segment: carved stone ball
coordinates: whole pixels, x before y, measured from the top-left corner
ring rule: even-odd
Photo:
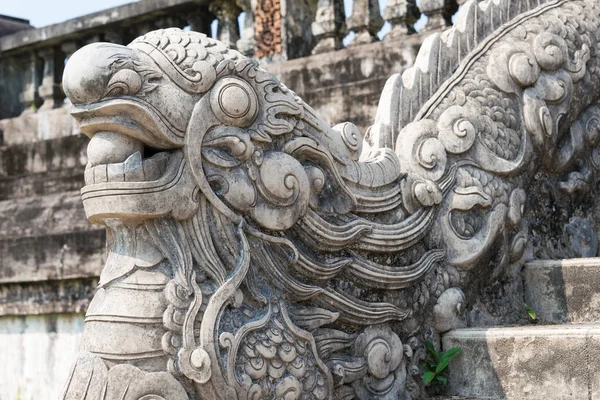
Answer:
[[[461,289],[455,288],[450,288],[442,293],[434,307],[435,326],[436,332],[443,333],[456,328],[464,327],[464,322],[462,318],[465,305],[465,296]]]

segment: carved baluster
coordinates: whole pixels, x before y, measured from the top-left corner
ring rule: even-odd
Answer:
[[[38,93],[38,88],[41,83],[43,75],[43,61],[35,53],[31,53],[25,61],[25,68],[24,89],[19,95],[19,101],[23,104],[24,108],[23,112],[30,112],[41,105],[41,99]]]
[[[419,6],[420,10],[428,17],[428,21],[423,31],[432,31],[446,28],[452,24],[451,19],[452,15],[457,11],[458,7],[456,0],[421,0]]]
[[[237,4],[243,11],[245,13],[244,18],[244,23],[240,40],[238,40],[236,44],[238,51],[249,57],[253,57],[255,53],[255,25],[254,27],[255,16],[254,11],[257,3],[250,0],[237,0]]]
[[[60,83],[64,66],[64,57],[62,53],[53,47],[49,47],[39,51],[39,55],[43,60],[43,76],[41,84],[38,89],[39,96],[43,101],[41,110],[51,109],[62,105],[64,96]]]
[[[225,1],[213,1],[209,6],[209,10],[218,18],[217,39],[226,44],[232,48],[236,48],[236,44],[240,37],[239,32],[238,17],[241,11],[241,10],[233,0]]]
[[[378,0],[354,0],[353,5],[353,9],[351,17],[347,19],[346,23],[349,30],[353,31],[356,35],[350,45],[366,44],[378,40],[377,34],[383,25],[384,21],[380,13]]]
[[[336,50],[342,47],[342,40],[346,32],[343,0],[319,0],[316,14],[315,21],[312,25],[312,32],[318,42],[312,53],[315,54]]]
[[[417,6],[415,0],[388,0],[387,6],[383,12],[383,18],[392,25],[391,31],[385,36],[384,40],[394,40],[404,36],[415,32],[414,24],[419,18],[421,14]]]

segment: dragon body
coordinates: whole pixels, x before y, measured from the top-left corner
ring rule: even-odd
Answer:
[[[561,188],[570,195],[592,182],[600,164],[599,51],[600,7],[594,0],[556,1],[467,1],[453,28],[427,39],[413,68],[387,81],[375,121],[364,137],[351,122],[330,127],[318,118],[314,110],[254,61],[199,33],[170,29],[151,32],[124,46],[102,43],[88,45],[71,56],[62,82],[82,131],[91,138],[82,197],[89,221],[107,226],[108,257],[98,291],[86,315],[83,349],[66,386],[64,399],[237,399],[418,398],[420,389],[414,378],[420,361],[415,335],[424,325],[435,325],[438,298],[447,297],[458,310],[465,304],[464,294],[480,290],[524,257],[527,241],[527,189],[540,171],[561,178]]]

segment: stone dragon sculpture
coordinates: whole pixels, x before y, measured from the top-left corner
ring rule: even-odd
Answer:
[[[419,334],[424,326],[435,326],[439,332],[455,327],[452,316],[469,302],[470,293],[488,285],[510,265],[523,260],[528,234],[525,218],[528,188],[540,173],[558,177],[565,192],[572,193],[591,183],[600,168],[600,5],[594,0],[489,0],[481,3],[471,0],[462,7],[453,28],[427,38],[412,69],[389,79],[382,95],[375,123],[363,136],[351,122],[331,127],[319,119],[315,111],[258,64],[203,34],[175,29],[153,31],[124,46],[106,43],[92,43],[72,55],[65,69],[63,84],[82,132],[90,137],[82,198],[89,221],[107,226],[108,256],[97,291],[86,315],[82,350],[67,383],[63,398],[96,400],[205,399],[412,399],[423,396],[418,377],[423,344]]]

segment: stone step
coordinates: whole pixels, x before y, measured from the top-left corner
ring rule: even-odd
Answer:
[[[550,260],[538,260],[527,263],[524,269],[524,291],[526,304],[535,311],[540,322],[547,324],[576,323],[600,323],[600,258],[582,258],[580,259]]]
[[[459,346],[463,350],[452,360],[448,368],[448,395],[464,396],[468,398],[520,400],[565,400],[600,399],[600,325],[581,325],[511,327],[501,328],[470,328],[451,331],[443,336],[442,345],[444,350]]]

